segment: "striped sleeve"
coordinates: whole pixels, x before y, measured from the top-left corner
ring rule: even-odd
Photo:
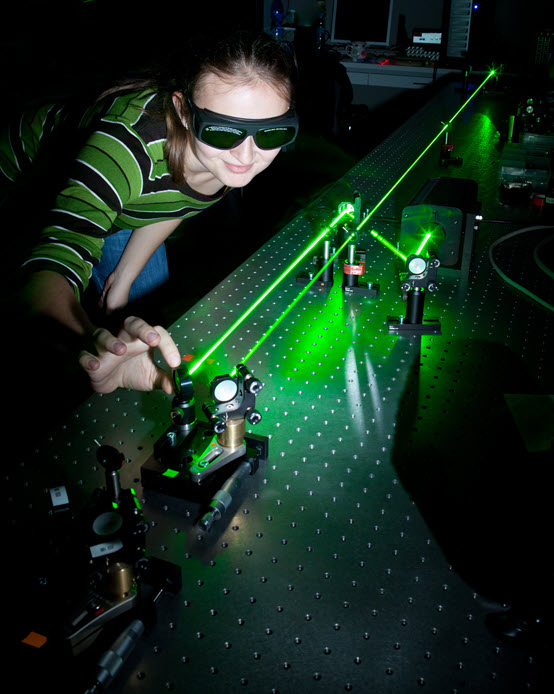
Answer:
[[[129,132],[122,124],[106,124],[101,131],[94,132],[89,138],[77,157],[72,175],[66,186],[57,197],[55,205],[50,214],[48,226],[43,230],[40,242],[33,250],[26,267],[33,270],[50,269],[63,273],[75,289],[78,296],[87,288],[93,266],[101,257],[103,240],[111,231],[126,202],[139,196],[142,190],[142,171],[145,166],[150,166],[148,155],[140,138],[130,136]]]
[[[137,198],[142,192],[142,168],[149,164],[147,152],[140,152],[141,145],[137,137],[133,143],[119,138],[112,132],[98,131],[93,133],[77,157],[73,174],[67,186],[58,196],[52,218],[53,225],[100,237],[106,236],[128,200]],[[122,129],[124,126],[112,125],[108,130]]]
[[[49,270],[63,275],[69,283],[78,299],[80,299],[86,287],[91,274],[93,266],[101,254],[104,241],[98,238],[80,235],[59,229],[50,236],[44,238],[42,242],[33,249],[28,259],[23,265],[23,269],[27,271]]]
[[[84,113],[74,109],[60,116],[56,110],[47,111],[33,120],[32,135],[24,136],[26,124],[19,125],[20,152],[15,150],[19,145],[16,136],[6,142],[11,146],[9,175],[16,175],[20,164],[31,158],[43,140],[47,140],[45,157],[39,150],[36,160],[43,166],[31,166],[35,184],[51,182],[55,200],[49,211],[45,227],[24,266],[28,271],[52,270],[66,276],[79,299],[87,288],[94,266],[100,261],[105,237],[123,228],[135,229],[168,219],[185,219],[205,209],[224,196],[226,187],[213,196],[205,196],[191,189],[186,183],[179,185],[172,179],[164,153],[167,132],[165,122],[155,95],[150,89],[143,92],[116,96],[113,100],[95,104]],[[44,138],[61,121],[61,135],[69,133],[70,145],[67,155],[60,159],[57,136]],[[53,158],[63,175],[63,182],[59,187],[50,167]]]
[[[35,158],[43,139],[57,127],[64,116],[64,111],[62,107],[51,104],[47,104],[35,109],[26,110],[9,125],[0,131],[0,173],[4,182],[15,182],[28,168]]]

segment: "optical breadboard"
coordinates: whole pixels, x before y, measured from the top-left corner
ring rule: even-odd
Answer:
[[[198,529],[201,502],[142,487],[141,470],[168,425],[171,398],[160,392],[142,393],[123,390],[90,398],[28,455],[15,455],[3,474],[10,533],[22,532],[49,513],[46,490],[61,484],[80,502],[105,482],[94,454],[100,442],[124,453],[121,486],[133,487],[149,525],[146,542],[152,555],[182,567],[182,592],[160,598],[155,628],[143,635],[112,686],[123,694],[170,691],[205,692],[422,692],[514,693],[540,690],[541,658],[501,640],[487,630],[484,618],[543,575],[549,559],[546,469],[542,461],[552,409],[553,314],[501,277],[490,262],[489,247],[503,235],[526,224],[498,204],[498,130],[484,89],[456,120],[449,135],[463,155],[463,168],[439,169],[439,139],[419,161],[419,156],[469,95],[449,84],[326,192],[319,202],[330,224],[344,188],[360,194],[367,209],[380,208],[357,232],[357,247],[365,253],[365,279],[380,285],[378,297],[349,294],[342,287],[344,253],[334,262],[334,283],[329,287],[313,286],[294,304],[302,289],[294,277],[310,267],[307,256],[203,362],[193,375],[196,401],[207,400],[212,378],[230,372],[251,352],[246,365],[264,386],[256,401],[263,420],[248,431],[268,438],[268,459],[245,481],[227,512],[207,534]],[[425,297],[425,315],[440,320],[440,334],[390,333],[388,319],[404,315],[407,306],[399,282],[399,258],[369,233],[373,230],[396,247],[403,213],[427,181],[439,176],[475,180],[483,212],[468,272],[438,274],[438,291]],[[171,334],[191,365],[200,360],[322,231],[309,214],[301,213],[170,327]],[[538,270],[531,251],[551,234],[539,225],[496,246],[494,259],[513,282],[524,285],[550,305],[554,303],[552,280]]]

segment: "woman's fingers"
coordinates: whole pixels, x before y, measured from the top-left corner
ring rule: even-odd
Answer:
[[[181,355],[174,341],[168,332],[162,326],[156,326],[155,330],[157,331],[160,336],[160,340],[157,346],[167,364],[172,368],[176,368],[180,366],[181,362]]]
[[[125,319],[123,326],[123,329],[131,339],[138,339],[150,347],[157,347],[161,339],[159,332],[142,319],[134,316],[130,316]]]
[[[97,371],[100,367],[100,359],[103,355],[108,353],[117,356],[123,356],[127,350],[126,344],[118,337],[113,336],[109,331],[103,328],[98,328],[92,335],[90,347],[82,350],[79,356],[79,363],[84,370],[89,371]]]
[[[158,326],[152,327],[142,319],[137,317],[128,317],[124,323],[124,328],[130,336],[139,339],[150,347],[158,347],[162,355],[166,362],[170,367],[175,368],[179,366],[181,362],[181,357],[178,348],[170,335],[164,327]]]
[[[80,366],[88,372],[92,385],[97,392],[110,392],[118,387],[127,387],[139,390],[150,390],[158,387],[168,394],[173,393],[173,384],[170,374],[154,362],[151,349],[157,347],[166,363],[172,368],[177,368],[182,361],[178,348],[167,330],[160,326],[153,327],[141,318],[132,316],[125,319],[123,327],[115,338],[107,329],[98,328],[93,335],[94,346],[89,349],[83,350],[79,357]]]

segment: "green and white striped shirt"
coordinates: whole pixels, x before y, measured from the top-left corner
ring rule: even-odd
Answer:
[[[72,121],[65,108],[53,105],[43,106],[25,114],[0,138],[0,171],[7,181],[15,182],[33,163],[52,134],[66,126],[72,133],[89,134],[74,160],[65,184],[58,194],[39,242],[32,250],[24,266],[30,270],[53,270],[65,276],[79,297],[87,286],[93,267],[100,259],[105,237],[122,229],[134,229],[163,220],[185,219],[198,213],[221,199],[228,189],[224,188],[214,196],[203,196],[186,185],[177,185],[170,175],[163,151],[166,140],[166,121],[158,115],[158,97],[151,91],[114,96],[109,103],[97,104],[77,120]]]

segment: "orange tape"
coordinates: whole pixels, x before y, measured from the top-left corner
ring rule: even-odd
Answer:
[[[47,638],[44,636],[35,632],[30,632],[23,640],[22,638],[22,643],[31,646],[35,648],[41,648],[47,642]]]

